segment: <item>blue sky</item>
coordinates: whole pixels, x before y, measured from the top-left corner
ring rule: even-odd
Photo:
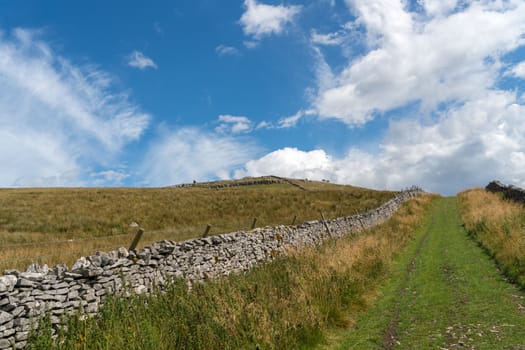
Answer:
[[[53,186],[162,186],[186,182],[272,174],[337,182],[382,189],[399,189],[416,184],[429,191],[451,194],[468,187],[482,186],[494,179],[525,186],[525,5],[524,1],[400,0],[215,1],[211,0],[137,2],[133,1],[0,1],[0,187]]]

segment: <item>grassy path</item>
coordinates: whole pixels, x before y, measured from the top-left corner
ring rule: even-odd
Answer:
[[[336,336],[331,343],[339,343],[329,348],[345,349],[525,349],[525,327],[524,294],[504,279],[495,268],[494,264],[468,236],[462,226],[457,209],[456,198],[442,198],[437,200],[430,212],[427,223],[418,234],[418,238],[399,259],[394,268],[393,274],[382,290],[383,295],[378,299],[375,306],[358,320],[355,329]]]

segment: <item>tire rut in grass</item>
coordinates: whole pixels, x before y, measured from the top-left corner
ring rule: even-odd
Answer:
[[[404,274],[404,278],[398,293],[393,316],[383,337],[383,350],[391,350],[396,343],[398,343],[398,335],[397,330],[400,320],[401,297],[407,293],[410,278],[416,266],[417,260],[421,254],[422,248],[424,244],[427,240],[435,220],[433,215],[430,225],[423,236],[419,241],[413,257],[407,266],[406,274]]]
[[[455,198],[442,198],[435,209],[433,222],[424,238],[427,243],[422,245],[408,267],[411,272],[404,280],[407,291],[396,296],[402,305],[397,305],[396,315],[399,319],[397,328],[398,338],[387,349],[397,348],[410,349],[430,348],[437,349],[523,349],[525,345],[525,318],[516,311],[511,295],[523,296],[523,294],[505,280],[498,272],[488,257],[471,241],[461,225],[457,211]]]

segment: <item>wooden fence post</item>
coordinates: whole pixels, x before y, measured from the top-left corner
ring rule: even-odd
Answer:
[[[358,211],[356,209],[355,213],[356,212],[355,216],[359,223],[360,223],[362,230],[363,232],[365,229],[365,227],[360,217],[360,215]]]
[[[297,219],[297,215],[295,215],[291,224],[292,226],[295,225],[296,219]]]
[[[209,233],[212,226],[213,225],[207,224],[206,228],[202,236],[203,238],[207,237]]]
[[[321,216],[322,223],[324,224],[326,231],[327,231],[329,236],[332,237],[332,234],[330,229],[326,221],[322,212],[323,211],[319,211],[319,212]]]
[[[142,236],[144,232],[144,230],[143,228],[139,228],[128,250],[132,250],[135,249]]]
[[[257,222],[257,218],[255,216],[254,218],[251,226],[251,230],[255,229],[256,223]]]

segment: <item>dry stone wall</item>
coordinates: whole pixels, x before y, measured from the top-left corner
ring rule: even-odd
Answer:
[[[525,204],[525,189],[520,188],[512,185],[505,185],[498,181],[492,181],[486,186],[486,190],[491,191],[489,192],[503,193],[504,197],[511,200]]]
[[[26,346],[29,333],[32,327],[38,327],[38,319],[48,312],[54,327],[59,327],[61,315],[80,311],[86,315],[94,315],[108,294],[124,295],[148,293],[162,287],[174,278],[184,278],[190,283],[246,271],[259,263],[272,260],[275,256],[285,253],[287,248],[318,244],[329,237],[338,237],[374,226],[387,220],[406,200],[417,195],[419,191],[415,189],[402,192],[394,198],[377,208],[362,214],[329,220],[324,223],[319,221],[310,221],[297,226],[283,226],[259,228],[248,232],[243,231],[180,242],[163,240],[145,248],[129,251],[123,248],[107,253],[99,252],[95,255],[78,259],[70,270],[63,264],[50,268],[33,264],[26,271],[6,270],[0,280],[0,349],[22,349]]]

